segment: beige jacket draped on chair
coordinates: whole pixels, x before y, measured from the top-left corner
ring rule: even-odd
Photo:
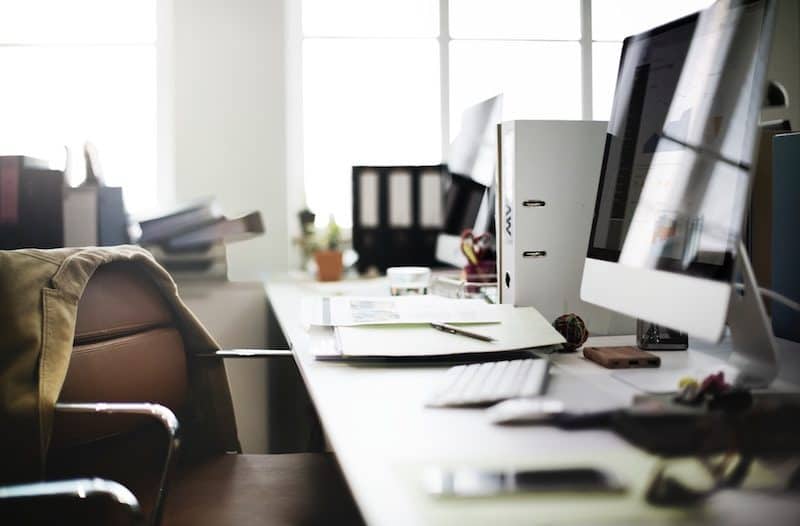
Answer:
[[[90,277],[99,266],[115,261],[127,261],[137,264],[151,277],[173,309],[180,324],[180,331],[188,350],[188,371],[193,392],[197,393],[198,421],[207,428],[203,434],[211,443],[209,447],[231,451],[239,450],[232,404],[229,396],[220,398],[219,393],[228,391],[217,387],[227,383],[222,359],[191,359],[191,354],[218,350],[219,346],[179,298],[175,284],[167,272],[155,262],[148,252],[136,246],[30,250],[0,251],[0,483],[36,480],[42,475],[52,429],[54,408],[63,384],[72,351],[78,302]],[[227,421],[230,425],[212,425]]]

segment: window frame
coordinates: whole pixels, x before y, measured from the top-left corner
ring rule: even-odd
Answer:
[[[450,70],[449,51],[451,42],[462,40],[475,40],[453,38],[450,32],[449,5],[449,0],[439,0],[439,25],[440,29],[438,38],[440,59],[440,97],[442,137],[441,152],[447,152],[451,141],[450,130],[450,88],[449,84]],[[592,11],[592,0],[579,0],[579,5],[581,37],[578,41],[581,49],[581,120],[593,120],[593,98],[592,25],[591,15]],[[544,39],[527,38],[525,39],[515,38],[514,41],[523,42],[536,42],[547,41]],[[499,41],[506,41],[509,39],[493,38],[483,38],[480,40]]]
[[[438,0],[439,12],[439,34],[436,38],[439,49],[439,88],[441,141],[440,148],[442,158],[447,153],[452,137],[450,127],[451,118],[450,100],[451,96],[450,81],[450,44],[455,41],[481,40],[488,41],[541,42],[553,39],[521,38],[454,38],[450,31],[450,0]],[[594,65],[593,48],[595,43],[621,43],[622,40],[594,39],[592,24],[593,0],[577,0],[579,4],[580,28],[580,39],[564,39],[570,42],[578,42],[580,49],[581,102],[580,119],[585,120],[595,120],[594,95]],[[287,86],[302,90],[304,80],[302,75],[303,63],[302,47],[304,39],[347,38],[342,36],[328,37],[321,35],[304,35],[302,25],[303,2],[288,2],[287,15],[288,66],[287,73]],[[289,154],[287,160],[290,173],[297,176],[292,178],[297,182],[295,188],[303,188],[295,202],[304,202],[306,178],[303,159],[304,151],[304,134],[302,126],[292,125],[288,141]],[[303,111],[302,95],[288,95],[289,108],[288,119],[302,119]],[[407,37],[411,38],[429,38],[427,37]]]

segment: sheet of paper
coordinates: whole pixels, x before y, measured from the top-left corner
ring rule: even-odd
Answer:
[[[309,298],[303,302],[303,315],[306,325],[335,326],[424,323],[434,322],[457,323],[496,323],[500,321],[502,306],[489,304],[482,300],[449,299],[436,296],[360,297],[337,296],[333,297]]]
[[[466,328],[470,331],[495,338],[496,342],[485,342],[464,336],[441,332],[427,325],[394,325],[336,327],[335,332],[336,345],[343,358],[352,357],[384,357],[443,356],[456,354],[479,353],[519,350],[563,343],[565,339],[533,308],[515,308],[509,305],[496,305],[501,317],[500,323],[469,324]]]

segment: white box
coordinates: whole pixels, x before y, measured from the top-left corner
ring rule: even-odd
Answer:
[[[549,322],[564,313],[576,313],[584,319],[592,335],[631,334],[635,332],[634,320],[582,301],[579,296],[584,260],[586,256],[603,156],[607,123],[599,121],[512,121],[498,124],[497,213],[499,302],[523,306],[535,306]]]

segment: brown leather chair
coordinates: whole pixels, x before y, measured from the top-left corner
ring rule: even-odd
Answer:
[[[146,276],[129,263],[112,263],[99,268],[88,284],[79,304],[73,352],[67,376],[59,399],[48,461],[48,478],[54,480],[72,477],[100,477],[125,484],[136,495],[146,516],[165,525],[240,524],[362,524],[362,520],[332,455],[324,453],[299,453],[272,455],[246,455],[207,447],[194,423],[197,409],[193,404],[193,390],[187,370],[193,360],[204,359],[185,352],[183,340],[167,303]],[[274,351],[275,359],[287,359],[288,351]],[[94,402],[110,402],[118,405],[96,406]],[[176,429],[172,412],[180,423],[180,433]],[[180,442],[180,455],[173,454]],[[121,404],[132,402],[146,402],[150,404]],[[217,393],[224,399],[229,392]]]

